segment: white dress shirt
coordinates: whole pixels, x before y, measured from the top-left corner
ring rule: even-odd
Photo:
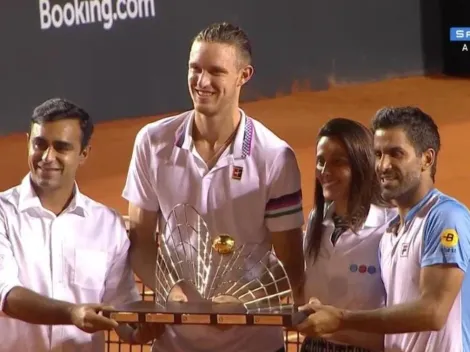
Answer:
[[[3,311],[6,296],[13,287],[21,286],[51,298],[79,304],[88,303],[102,303],[116,305],[141,299],[128,260],[128,249],[130,244],[122,217],[115,211],[81,194],[76,185],[75,195],[69,206],[58,216],[42,207],[40,201],[31,186],[29,174],[20,185],[0,193],[0,313],[1,351],[10,352],[103,352],[105,345],[103,332],[92,334],[85,333],[74,326],[49,326],[29,324],[6,316]]]

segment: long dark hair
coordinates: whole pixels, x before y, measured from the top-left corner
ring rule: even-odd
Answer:
[[[387,204],[381,199],[379,183],[375,173],[375,157],[373,149],[373,133],[363,125],[358,122],[344,118],[334,118],[327,122],[320,130],[317,137],[317,144],[321,137],[326,137],[335,138],[343,143],[347,153],[351,171],[351,177],[346,220],[349,226],[353,231],[357,231],[362,225],[367,217],[371,204],[383,205]],[[317,178],[315,178],[315,187],[314,198],[315,204],[313,209],[314,217],[308,220],[313,222],[308,227],[308,231],[306,235],[307,247],[307,254],[315,261],[318,255],[321,245],[322,237],[324,230],[323,223],[326,205],[322,187]]]

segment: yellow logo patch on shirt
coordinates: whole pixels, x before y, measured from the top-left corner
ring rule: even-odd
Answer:
[[[454,247],[458,244],[459,238],[457,232],[453,229],[446,229],[441,232],[440,237],[440,242],[443,247],[450,248]]]

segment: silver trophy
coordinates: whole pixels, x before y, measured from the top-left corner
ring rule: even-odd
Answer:
[[[154,302],[140,301],[104,313],[120,322],[147,322],[173,324],[216,324],[296,326],[297,319],[302,319],[295,306],[290,281],[281,262],[265,244],[253,244],[245,243],[238,245],[235,239],[229,234],[211,234],[202,216],[189,204],[178,204],[169,214],[160,233],[160,243],[158,249],[155,278]]]

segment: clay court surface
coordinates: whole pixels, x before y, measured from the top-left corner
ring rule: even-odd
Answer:
[[[352,118],[367,124],[376,110],[385,105],[416,105],[434,117],[440,128],[442,144],[442,150],[438,160],[437,186],[440,190],[458,198],[470,207],[470,124],[470,80],[460,80],[441,78],[419,78],[398,79],[376,83],[332,87],[328,91],[299,93],[290,96],[244,104],[242,108],[251,116],[261,121],[281,137],[289,142],[295,151],[301,168],[305,216],[312,205],[313,199],[314,144],[316,134],[321,125],[330,118],[339,116]],[[136,134],[143,125],[156,119],[155,117],[122,120],[98,125],[92,141],[93,149],[87,164],[79,173],[78,180],[81,191],[95,199],[115,208],[125,214],[127,205],[120,195],[123,187],[134,140]],[[0,138],[0,149],[7,153],[0,182],[0,189],[4,190],[19,183],[27,171],[26,154],[26,136],[22,134]],[[137,346],[132,351],[141,351]],[[112,351],[119,350],[113,346]]]

